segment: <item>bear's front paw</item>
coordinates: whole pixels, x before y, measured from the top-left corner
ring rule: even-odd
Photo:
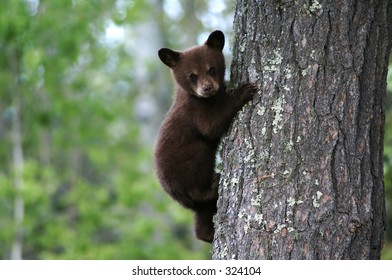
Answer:
[[[252,99],[253,94],[257,92],[258,88],[256,84],[252,83],[246,83],[241,85],[237,88],[235,93],[241,96],[241,99],[247,102],[248,101]]]

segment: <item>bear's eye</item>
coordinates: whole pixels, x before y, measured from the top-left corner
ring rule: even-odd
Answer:
[[[192,73],[192,74],[189,75],[189,79],[192,83],[196,83],[198,78],[197,75]]]
[[[208,72],[211,76],[215,76],[216,74],[216,68],[215,67],[211,67],[208,71]]]

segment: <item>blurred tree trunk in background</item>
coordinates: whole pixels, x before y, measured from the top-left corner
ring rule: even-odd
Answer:
[[[378,259],[383,245],[385,225],[385,215],[383,173],[383,142],[387,63],[391,44],[392,4],[389,0],[366,1],[261,1],[245,1],[237,0],[233,31],[235,35],[233,55],[232,78],[233,85],[250,80],[259,84],[260,92],[238,117],[224,141],[222,154],[223,168],[220,185],[213,259]]]
[[[10,258],[14,260],[19,260],[22,258],[23,242],[23,231],[24,209],[24,201],[21,193],[23,190],[23,176],[24,162],[22,142],[21,110],[22,106],[22,94],[20,84],[20,79],[21,75],[19,67],[20,63],[20,59],[17,48],[15,47],[9,50],[8,55],[9,63],[11,70],[13,81],[9,89],[12,93],[13,105],[11,143],[12,141],[13,184],[15,193],[13,210],[14,226],[14,232],[15,232],[11,250]]]

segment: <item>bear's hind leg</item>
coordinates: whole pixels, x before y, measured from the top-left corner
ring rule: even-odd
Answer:
[[[214,234],[214,230],[213,217],[214,213],[210,211],[200,211],[195,213],[195,227],[196,237],[201,240],[211,243],[213,240]]]

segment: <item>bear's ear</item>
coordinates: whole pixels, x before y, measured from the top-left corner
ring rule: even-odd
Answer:
[[[180,59],[180,57],[181,53],[179,52],[174,51],[167,48],[163,48],[158,51],[158,53],[159,57],[164,64],[171,68],[175,66],[178,62]]]
[[[211,48],[217,49],[222,51],[225,43],[225,38],[223,32],[219,31],[221,30],[216,30],[210,34],[206,42],[205,41],[205,45],[209,46]]]

